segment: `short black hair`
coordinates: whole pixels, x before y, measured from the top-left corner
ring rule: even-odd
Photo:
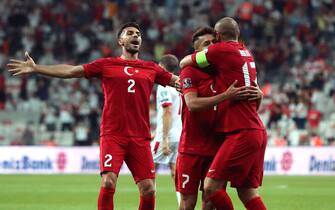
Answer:
[[[140,32],[140,27],[137,23],[133,22],[129,22],[123,25],[122,26],[119,30],[117,36],[119,39],[120,37],[120,36],[125,28],[132,27],[133,27],[139,30]]]
[[[160,60],[159,64],[161,65],[168,71],[176,74],[179,70],[179,61],[177,57],[171,54],[166,54],[165,56],[164,54]]]
[[[211,35],[215,36],[215,32],[213,28],[209,27],[201,27],[199,28],[193,33],[192,38],[192,42],[193,46],[194,44],[199,38],[199,37],[207,34],[211,34]]]

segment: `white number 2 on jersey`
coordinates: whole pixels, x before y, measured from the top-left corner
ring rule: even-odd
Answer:
[[[129,79],[128,82],[129,83],[128,90],[129,93],[135,93],[135,89],[134,88],[135,84],[135,80],[131,79]]]
[[[106,161],[105,159],[104,166],[107,167],[111,167],[112,166],[111,162],[112,158],[112,155],[110,154],[106,154],[105,157]]]

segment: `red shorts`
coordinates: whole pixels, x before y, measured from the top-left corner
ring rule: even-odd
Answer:
[[[150,139],[131,137],[123,137],[117,136],[107,135],[101,137],[100,142],[100,169],[101,173],[106,172],[112,172],[118,175],[124,160],[127,165],[133,176],[136,183],[142,180],[147,179],[155,179],[155,171],[153,159],[150,146]]]
[[[225,140],[217,153],[209,170],[207,176],[214,179],[220,179],[230,181],[232,187],[241,188],[256,188],[262,184],[264,160],[265,149],[267,142],[266,130],[251,130],[241,130],[237,132],[231,133],[225,136]]]
[[[208,169],[211,164],[214,157],[212,156],[205,156],[195,155],[183,153],[179,153],[177,158],[176,169],[176,174],[175,178],[176,188],[177,191],[183,194],[197,194],[200,185],[200,190],[203,190],[203,181],[206,176]]]

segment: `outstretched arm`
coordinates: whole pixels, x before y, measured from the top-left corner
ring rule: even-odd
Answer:
[[[173,74],[170,81],[168,85],[172,87],[175,87],[179,93],[181,91],[180,86],[180,82],[179,77]]]
[[[85,75],[83,66],[79,65],[76,66],[72,65],[65,64],[53,65],[39,65],[35,63],[33,59],[29,56],[28,52],[25,53],[26,61],[11,59],[9,63],[7,65],[9,68],[8,72],[10,72],[15,76],[33,73],[37,73],[48,76],[62,78],[75,78],[84,77]]]

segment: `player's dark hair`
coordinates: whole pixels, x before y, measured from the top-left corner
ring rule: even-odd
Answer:
[[[163,56],[162,57],[159,62],[166,70],[175,74],[179,71],[179,61],[177,57],[171,54],[167,54]]]
[[[119,30],[117,34],[117,37],[120,38],[120,36],[125,28],[132,27],[133,27],[139,30],[140,32],[140,27],[137,23],[133,22],[129,22],[123,25],[122,26]]]
[[[199,37],[207,34],[211,34],[211,35],[215,36],[215,32],[213,28],[209,27],[201,27],[199,28],[193,33],[192,38],[192,42],[193,46],[194,44],[199,38]]]

